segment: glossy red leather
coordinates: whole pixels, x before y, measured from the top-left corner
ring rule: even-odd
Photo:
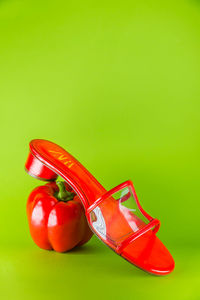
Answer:
[[[30,142],[30,153],[27,161],[25,167],[29,174],[40,179],[47,180],[55,180],[59,174],[74,190],[79,196],[84,206],[87,219],[94,233],[107,245],[112,248],[115,252],[123,257],[131,263],[148,272],[158,275],[164,275],[170,273],[174,267],[174,261],[168,250],[156,236],[156,232],[159,228],[159,221],[153,218],[143,210],[139,202],[135,190],[131,181],[127,181],[107,192],[104,188],[85,167],[84,167],[69,153],[59,146],[49,141],[36,139]],[[128,237],[117,244],[108,238],[98,234],[93,225],[91,218],[91,212],[96,208],[103,203],[102,207],[100,211],[102,215],[101,218],[105,219],[114,210],[115,214],[119,219],[119,224],[111,229],[113,237],[115,234],[114,229],[122,231],[124,230],[128,232],[130,228],[121,212],[117,203],[112,197],[112,193],[117,191],[124,187],[129,187],[134,196],[137,205],[140,211],[150,223],[145,225],[141,220],[135,217],[135,221],[140,223],[143,228],[135,232],[130,233]],[[109,199],[108,206],[104,204],[105,198]]]

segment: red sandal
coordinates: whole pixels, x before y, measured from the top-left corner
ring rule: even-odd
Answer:
[[[134,265],[150,273],[158,275],[164,275],[170,273],[174,268],[174,261],[168,250],[158,238],[156,234],[160,226],[160,221],[153,218],[143,210],[139,202],[133,185],[131,181],[127,181],[117,186],[109,191],[106,191],[103,187],[92,175],[88,170],[84,167],[69,153],[59,146],[47,140],[35,139],[30,142],[30,152],[25,165],[26,171],[32,176],[42,180],[48,181],[55,180],[59,175],[70,185],[79,196],[83,204],[88,222],[93,232],[108,246],[118,254]]]

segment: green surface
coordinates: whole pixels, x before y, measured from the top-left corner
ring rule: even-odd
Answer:
[[[148,299],[182,299],[195,300],[200,298],[200,277],[199,200],[200,104],[200,1],[192,1],[27,1],[0,1],[0,95],[1,161],[0,276],[0,299],[7,299]],[[28,152],[28,142],[34,138],[45,138],[60,144],[81,161],[100,181],[108,189],[128,179],[133,181],[141,203],[148,212],[161,220],[162,225],[158,235],[169,248],[175,258],[176,267],[173,273],[165,277],[156,277],[146,274],[118,257],[94,237],[86,246],[66,254],[43,251],[34,245],[29,235],[25,211],[25,205],[29,192],[41,183],[24,173],[24,165]]]

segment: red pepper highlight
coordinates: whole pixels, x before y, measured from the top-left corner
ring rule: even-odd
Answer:
[[[48,250],[54,250],[58,252],[65,252],[77,246],[83,245],[89,241],[93,234],[88,225],[83,206],[79,197],[74,193],[69,185],[65,182],[52,182],[36,188],[32,191],[28,198],[27,205],[26,207],[30,233],[33,240],[40,248]]]

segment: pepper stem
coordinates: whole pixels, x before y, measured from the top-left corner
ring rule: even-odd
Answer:
[[[56,183],[59,189],[58,193],[56,194],[56,198],[61,201],[69,201],[73,199],[75,194],[76,193],[67,191],[65,185],[63,181],[60,181],[56,182]]]

